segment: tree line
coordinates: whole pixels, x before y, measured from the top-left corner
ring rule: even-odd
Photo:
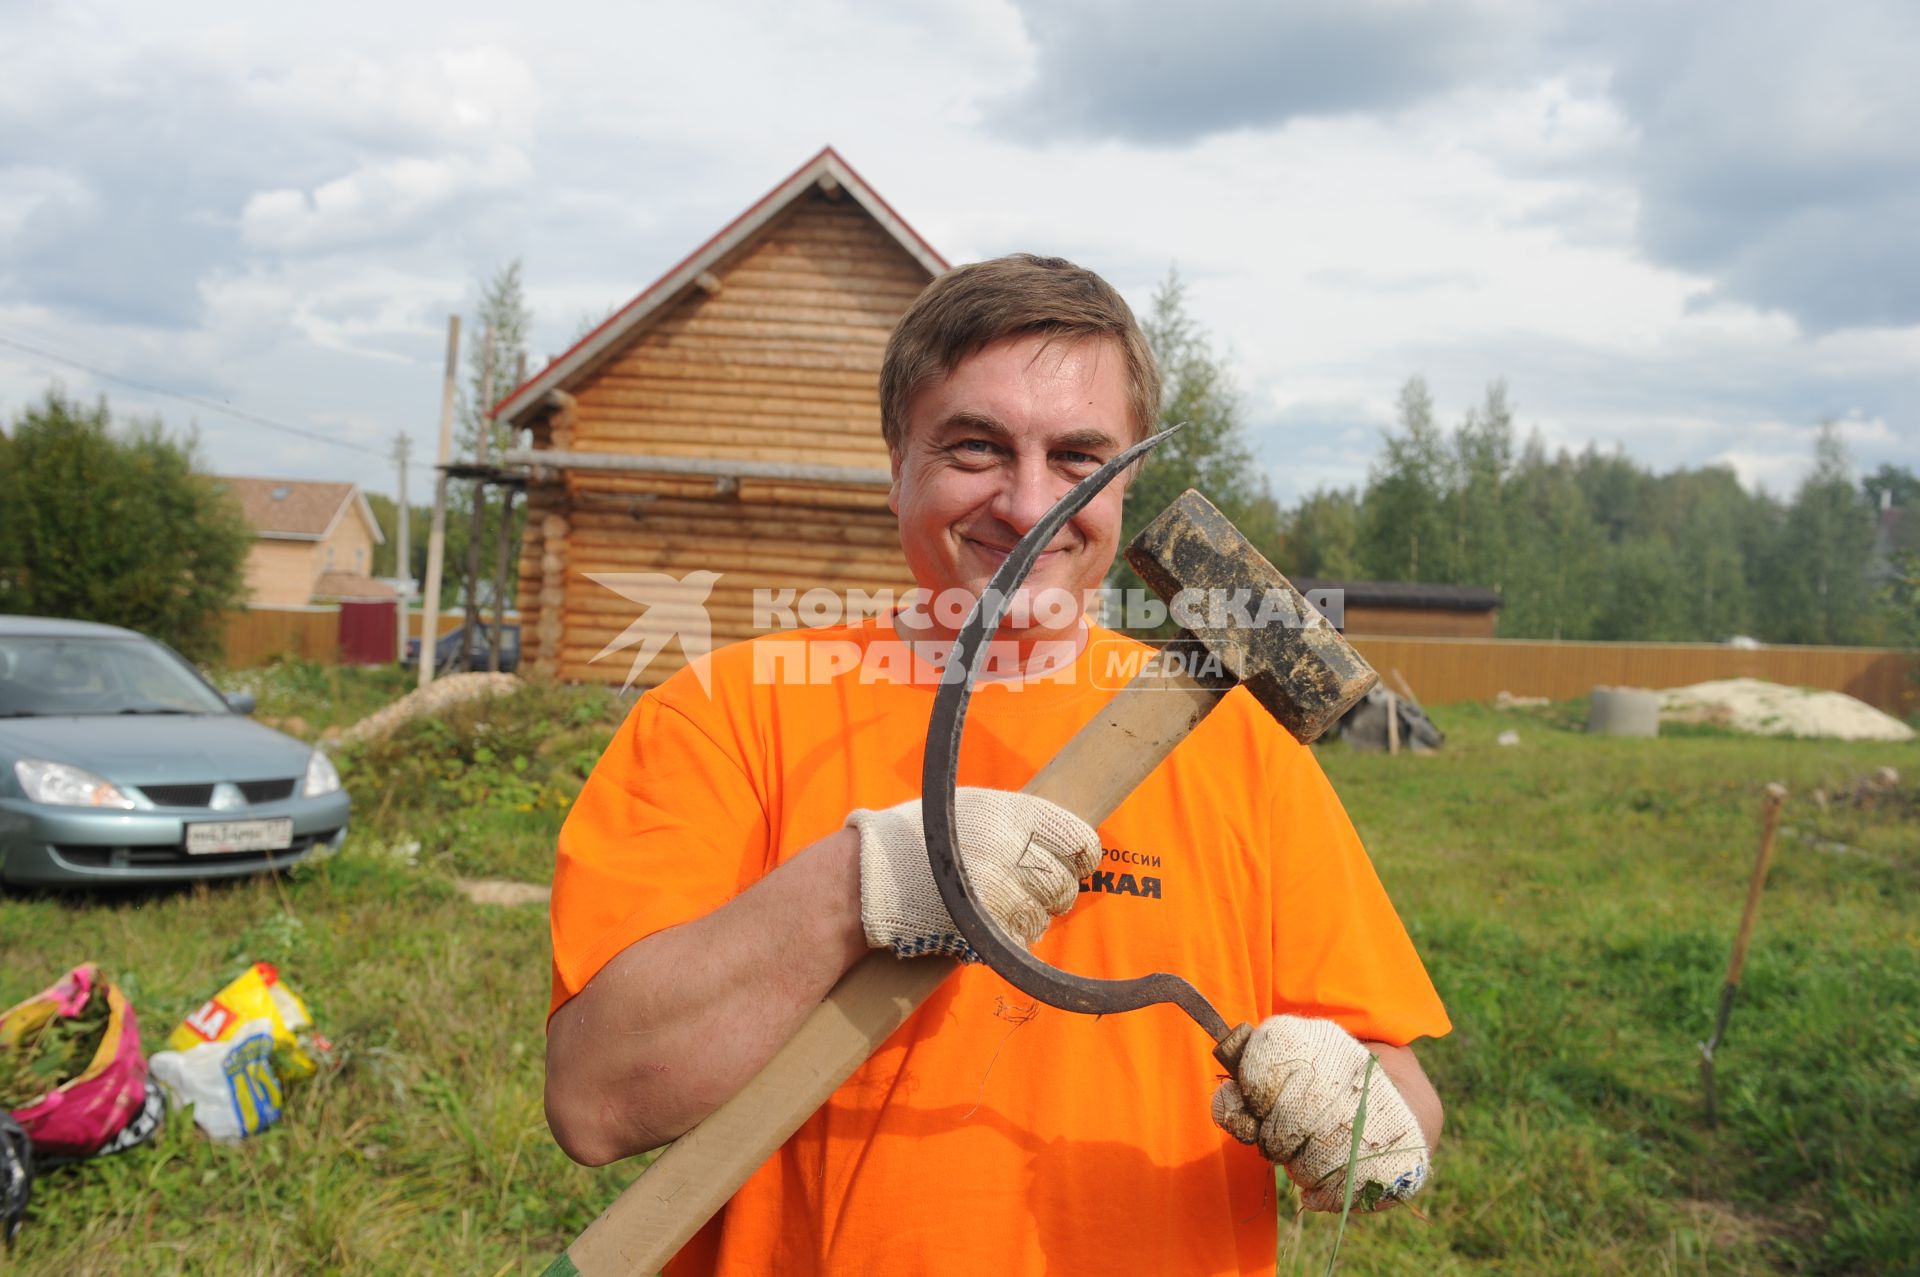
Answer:
[[[1485,585],[1502,595],[1497,632],[1507,638],[1723,642],[1738,636],[1786,644],[1920,644],[1920,479],[1903,467],[1885,465],[1858,481],[1836,428],[1825,426],[1814,443],[1813,468],[1787,500],[1743,487],[1730,466],[1714,465],[1657,473],[1619,451],[1548,449],[1537,429],[1521,440],[1507,386],[1495,380],[1450,430],[1441,424],[1424,378],[1409,377],[1363,486],[1317,489],[1288,508],[1275,499],[1252,454],[1225,357],[1187,313],[1181,280],[1170,274],[1142,320],[1166,380],[1162,423],[1188,423],[1147,462],[1128,495],[1127,537],[1187,486],[1205,492],[1291,578]],[[1883,494],[1901,513],[1892,545],[1874,542]]]
[[[1913,523],[1920,482],[1905,468],[1886,465],[1858,482],[1838,431],[1829,423],[1814,441],[1812,468],[1787,500],[1743,487],[1730,466],[1714,465],[1658,473],[1616,450],[1549,451],[1537,430],[1519,442],[1506,386],[1496,380],[1450,432],[1439,426],[1426,382],[1414,376],[1401,388],[1397,425],[1386,434],[1363,489],[1315,491],[1282,516],[1282,553],[1301,576],[1484,585],[1502,594],[1499,634],[1515,638],[1722,642],[1737,636],[1789,644],[1864,644],[1899,641],[1903,617],[1890,591],[1903,551],[1920,549],[1920,527]],[[1905,544],[1875,546],[1882,492],[1906,518]]]

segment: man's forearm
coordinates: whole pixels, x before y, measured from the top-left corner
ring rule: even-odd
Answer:
[[[867,948],[860,917],[858,836],[843,828],[809,847],[715,912],[648,937],[622,951],[552,1017],[548,1034],[546,1111],[555,1138],[572,1158],[590,1164],[602,1164],[665,1144],[696,1124],[751,1079]]]
[[[1375,1041],[1365,1041],[1364,1045],[1374,1054],[1387,1078],[1392,1082],[1413,1115],[1426,1141],[1427,1154],[1430,1158],[1440,1138],[1443,1121],[1443,1108],[1439,1097],[1411,1048],[1391,1045]]]

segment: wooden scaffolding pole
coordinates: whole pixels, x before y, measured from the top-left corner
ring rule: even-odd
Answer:
[[[459,669],[473,670],[474,641],[481,629],[477,589],[480,577],[480,543],[483,538],[487,499],[486,481],[476,475],[471,490],[471,517],[465,564],[463,636],[457,658]],[[493,369],[495,328],[490,320],[485,329],[479,399],[484,400],[490,398]],[[490,461],[491,420],[485,414],[487,404],[478,406],[479,429],[477,434],[475,464],[484,468]]]

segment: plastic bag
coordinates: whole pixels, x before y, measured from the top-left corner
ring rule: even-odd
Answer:
[[[192,1105],[196,1124],[214,1140],[231,1141],[262,1132],[280,1119],[284,1101],[284,1086],[275,1066],[277,1026],[272,1019],[264,1017],[224,1025],[221,1039],[183,1051],[158,1051],[151,1060],[152,1075],[171,1092],[176,1102]]]
[[[44,1032],[53,1020],[78,1020],[96,998],[105,998],[107,1012],[104,1034],[79,1074],[61,1081],[30,1104],[12,1109],[12,1116],[30,1136],[37,1159],[55,1160],[88,1157],[113,1142],[147,1103],[148,1072],[133,1011],[119,987],[101,979],[95,964],[80,965],[47,989],[0,1014],[0,1049],[22,1049],[33,1036]]]
[[[301,997],[281,980],[274,965],[258,961],[188,1016],[168,1037],[168,1049],[154,1054],[151,1071],[181,1103],[193,1105],[195,1123],[214,1140],[234,1140],[261,1132],[280,1120],[287,1086],[318,1071],[311,1052],[328,1050],[325,1039],[309,1033],[313,1021]]]
[[[260,1019],[270,1022],[275,1067],[282,1081],[289,1083],[313,1076],[317,1066],[306,1048],[310,1044],[324,1051],[324,1039],[301,1040],[313,1021],[302,999],[280,979],[276,968],[270,963],[256,962],[190,1015],[170,1035],[166,1043],[171,1050],[184,1053],[206,1045],[232,1040],[243,1026]]]

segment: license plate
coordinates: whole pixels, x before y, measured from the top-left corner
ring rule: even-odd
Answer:
[[[291,847],[293,835],[293,820],[289,817],[269,819],[191,823],[186,826],[186,849],[189,854],[208,854],[285,849]]]

